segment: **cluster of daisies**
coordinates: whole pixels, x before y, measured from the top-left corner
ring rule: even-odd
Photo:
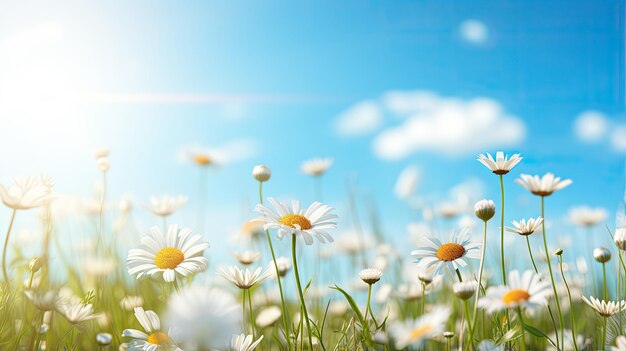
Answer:
[[[24,315],[10,324],[0,322],[0,349],[83,349],[82,335],[92,333],[92,349],[161,351],[170,350],[444,350],[606,350],[626,351],[626,321],[622,317],[626,304],[622,297],[626,283],[626,265],[621,251],[626,251],[626,228],[609,231],[615,247],[593,249],[593,258],[602,268],[602,278],[594,280],[585,260],[567,261],[564,249],[551,250],[548,245],[545,212],[547,198],[573,183],[547,172],[544,176],[521,174],[515,182],[537,197],[534,216],[505,223],[505,177],[523,160],[519,154],[479,155],[477,160],[497,176],[500,193],[499,203],[485,199],[474,203],[473,214],[483,229],[463,227],[444,236],[434,226],[418,231],[415,247],[405,252],[384,241],[383,236],[368,237],[359,230],[353,235],[336,236],[338,217],[333,207],[316,201],[306,207],[296,200],[285,202],[263,196],[263,186],[273,176],[268,166],[258,165],[251,172],[259,187],[259,202],[254,209],[257,217],[242,227],[242,235],[253,243],[244,250],[231,253],[239,265],[210,265],[209,242],[191,228],[167,223],[168,218],[187,202],[186,196],[152,198],[144,207],[163,220],[120,258],[112,248],[105,216],[106,181],[98,192],[99,197],[92,209],[96,234],[94,257],[69,275],[77,280],[81,269],[89,273],[78,296],[76,286],[54,286],[48,273],[52,235],[51,203],[55,200],[54,181],[46,176],[17,179],[8,189],[0,184],[0,199],[12,211],[2,253],[3,283],[0,293],[0,314],[13,315],[9,300],[25,298]],[[11,275],[19,276],[6,259],[16,212],[43,207],[44,253],[27,263],[25,284],[12,284]],[[317,196],[321,199],[321,178],[334,162],[330,159],[313,159],[302,164],[301,170],[315,179]],[[571,212],[572,221],[588,229],[607,219],[603,211],[580,207]],[[200,150],[187,155],[202,171],[219,162],[219,156]],[[349,260],[350,272],[359,274],[351,281],[341,280],[343,265],[333,261],[329,245]],[[402,178],[396,192],[407,199],[417,173],[411,169]],[[108,150],[97,150],[96,163],[105,180],[110,166]],[[439,206],[439,215],[444,219],[454,217],[460,210],[456,203]],[[505,231],[516,240],[513,253],[505,246]],[[289,255],[276,248],[278,240],[289,241]],[[118,270],[118,259],[126,259],[125,269]],[[112,235],[130,219],[124,216]],[[126,214],[130,205],[126,202],[119,207]],[[51,337],[53,328],[64,332]],[[520,262],[513,269],[512,258]],[[610,260],[617,250],[618,260]],[[585,289],[595,293],[585,297]]]

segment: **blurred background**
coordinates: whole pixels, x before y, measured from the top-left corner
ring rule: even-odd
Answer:
[[[142,207],[152,195],[186,195],[190,200],[168,220],[202,231],[213,247],[207,255],[222,255],[221,249],[235,246],[228,238],[255,215],[251,210],[258,201],[257,184],[250,175],[253,165],[266,163],[274,174],[265,187],[265,195],[309,203],[315,199],[315,180],[300,171],[301,162],[313,157],[331,157],[335,162],[321,179],[324,201],[336,207],[341,218],[337,237],[360,226],[364,232],[372,232],[371,213],[376,213],[382,233],[409,253],[411,234],[423,235],[418,226],[431,213],[454,212],[439,222],[439,232],[471,223],[471,206],[484,197],[499,200],[499,180],[476,160],[477,153],[503,151],[522,154],[524,160],[507,177],[507,221],[541,215],[538,200],[512,181],[521,173],[538,174],[552,172],[575,183],[548,199],[547,216],[554,246],[571,247],[582,236],[593,235],[598,243],[608,242],[605,225],[614,228],[623,213],[626,141],[624,86],[624,1],[347,1],[343,2],[231,1],[111,1],[101,2],[69,1],[24,1],[0,3],[0,182],[7,185],[13,176],[48,174],[55,177],[58,213],[72,210],[69,199],[90,202],[102,177],[93,157],[94,148],[110,148],[107,196],[109,218],[115,218],[119,200],[132,201],[139,234],[161,221]],[[575,224],[570,211],[580,205],[600,209],[605,218],[591,229]],[[206,170],[206,186],[199,185],[202,170],[188,159],[186,151],[199,149],[219,156],[219,164]],[[40,240],[35,211],[17,217],[24,247]],[[93,234],[93,227],[67,224],[58,228],[60,238]],[[204,228],[197,228],[197,210],[203,195],[206,201]],[[1,207],[0,228],[6,227],[10,211]],[[354,195],[354,206],[350,206],[350,190]]]

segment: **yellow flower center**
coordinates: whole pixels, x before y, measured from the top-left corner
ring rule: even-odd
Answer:
[[[201,154],[197,154],[199,155],[195,155],[194,160],[195,163],[203,166],[208,165],[212,163],[212,161],[207,155]]]
[[[155,264],[158,268],[163,269],[173,269],[177,267],[184,259],[184,254],[180,249],[171,247],[167,247],[162,249],[156,254],[155,259]]]
[[[507,292],[507,293],[503,295],[502,300],[504,303],[508,305],[514,303],[521,303],[519,302],[527,301],[530,297],[529,293],[526,290],[522,289],[514,289]]]
[[[417,327],[412,330],[410,334],[410,340],[414,340],[412,341],[418,340],[422,338],[427,334],[433,330],[433,328],[431,324],[425,324]]]
[[[162,332],[155,332],[151,334],[147,337],[147,342],[151,344],[162,345],[167,343],[169,339],[168,335]]]
[[[462,257],[465,252],[465,248],[461,245],[456,243],[445,243],[439,247],[436,253],[437,258],[443,261],[452,261]]]
[[[300,229],[303,230],[311,229],[312,227],[311,222],[305,217],[301,215],[297,214],[289,214],[280,218],[279,221],[281,224],[292,227],[292,228],[296,228],[295,224],[296,225],[299,225]]]

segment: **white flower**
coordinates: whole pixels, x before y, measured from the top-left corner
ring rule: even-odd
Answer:
[[[86,305],[80,302],[75,304],[70,303],[64,304],[60,304],[57,308],[60,313],[65,316],[69,323],[73,324],[77,324],[97,318],[97,314],[94,314],[93,306],[90,304]]]
[[[287,272],[291,269],[291,262],[289,258],[280,256],[282,257],[280,257],[276,258],[276,265],[278,269],[278,273],[281,277],[285,276]]]
[[[403,349],[410,345],[418,348],[426,341],[442,334],[446,323],[450,315],[450,309],[446,307],[437,306],[430,312],[415,320],[399,321],[390,324],[389,328],[389,332],[395,341],[395,345],[397,349]]]
[[[568,217],[571,222],[576,225],[583,227],[588,227],[593,226],[606,220],[608,216],[608,212],[603,208],[592,208],[585,206],[571,208],[568,213]]]
[[[150,204],[142,206],[145,208],[157,215],[157,216],[166,217],[170,215],[187,202],[187,197],[183,196],[174,197],[165,195],[160,198],[154,197],[154,196],[150,198]]]
[[[604,263],[608,262],[611,258],[611,252],[606,248],[602,247],[598,247],[593,250],[593,254],[594,258],[597,262]]]
[[[530,217],[528,220],[522,219],[518,222],[517,220],[512,222],[515,228],[505,227],[505,230],[511,232],[516,233],[520,235],[527,236],[533,233],[542,225],[543,221],[543,217],[538,217],[535,219]]]
[[[144,302],[142,297],[138,295],[129,295],[123,297],[120,302],[120,306],[124,309],[129,311],[142,306]]]
[[[463,267],[467,265],[464,258],[480,259],[481,252],[479,243],[472,243],[469,239],[466,227],[459,232],[451,231],[448,243],[443,243],[435,238],[424,238],[421,242],[421,246],[410,254],[417,257],[418,263],[418,268],[435,274],[439,273],[446,264],[451,271],[455,271],[458,267]]]
[[[261,254],[260,252],[256,251],[251,251],[237,252],[237,251],[232,253],[232,254],[239,262],[240,263],[244,265],[249,265],[255,262],[260,258]]]
[[[551,294],[550,286],[548,282],[542,281],[540,276],[534,272],[529,270],[525,271],[521,277],[517,270],[513,270],[508,275],[507,286],[494,286],[487,289],[485,297],[481,298],[478,302],[479,307],[484,308],[490,313],[509,308],[515,308],[519,306],[532,308],[533,307],[547,304],[547,299]]]
[[[145,236],[140,240],[144,247],[130,250],[127,260],[127,267],[130,275],[135,275],[138,279],[144,276],[156,277],[167,282],[173,282],[178,277],[185,277],[206,270],[208,266],[208,261],[203,255],[203,251],[209,247],[208,243],[200,242],[202,235],[192,235],[192,231],[188,228],[178,229],[178,225],[173,224],[168,228],[167,236],[163,234],[157,226],[151,227],[151,235]]]
[[[113,339],[111,334],[107,333],[98,333],[96,336],[96,343],[100,346],[107,346],[111,344],[112,340]]]
[[[478,155],[478,159],[477,160],[490,169],[493,173],[498,175],[502,175],[506,174],[523,159],[519,154],[513,154],[510,158],[501,151],[496,152],[496,156],[495,161],[490,153],[486,153],[486,156],[482,154]]]
[[[615,314],[625,310],[626,308],[626,301],[623,300],[618,302],[613,301],[605,302],[607,301],[597,299],[592,296],[588,299],[584,296],[582,298],[584,302],[588,304],[592,308],[599,314],[604,317],[610,317]]]
[[[255,179],[260,182],[265,182],[269,180],[271,176],[271,172],[270,168],[264,165],[258,165],[253,168],[252,174]]]
[[[272,325],[280,319],[282,312],[280,308],[276,306],[270,306],[261,310],[257,315],[255,321],[258,327],[264,328]]]
[[[626,228],[620,228],[615,231],[614,238],[614,242],[619,249],[623,251],[626,251]]]
[[[140,351],[138,350],[152,351],[169,350],[174,344],[170,336],[170,333],[166,333],[161,330],[161,323],[157,314],[151,310],[146,311],[141,307],[137,307],[134,309],[136,318],[143,328],[146,333],[133,329],[125,329],[122,334],[123,337],[129,337],[133,339],[129,342],[129,351]]]
[[[477,351],[505,351],[504,345],[500,344],[500,345],[495,344],[492,340],[482,340],[477,346]]]
[[[233,335],[231,342],[231,351],[253,351],[263,339],[263,335],[259,336],[261,337],[255,341],[253,340],[253,336],[251,335],[239,334],[241,335]]]
[[[382,271],[376,268],[368,268],[360,271],[359,276],[364,282],[371,285],[379,281],[383,274]]]
[[[0,196],[5,206],[16,210],[25,210],[42,206],[49,200],[52,199],[51,188],[45,184],[38,177],[28,177],[24,178],[14,178],[13,183],[8,189],[1,185],[0,186]]]
[[[616,339],[616,346],[611,346],[611,350],[614,351],[626,351],[626,337],[619,335]]]
[[[303,162],[301,165],[301,171],[306,174],[314,176],[320,176],[324,174],[333,163],[333,158],[315,158]]]
[[[547,196],[551,195],[554,191],[560,190],[572,184],[572,181],[569,179],[561,180],[561,178],[555,176],[551,173],[547,173],[541,178],[537,175],[533,176],[526,174],[521,174],[519,178],[514,181],[532,193],[539,196]]]
[[[262,272],[263,268],[259,267],[253,272],[246,268],[242,271],[239,267],[233,266],[227,267],[221,267],[221,272],[217,273],[234,284],[241,289],[248,289],[257,284],[261,283],[265,279],[271,275],[271,269],[269,268]]]
[[[496,207],[495,203],[491,200],[484,199],[477,202],[474,207],[474,211],[476,216],[483,221],[487,221],[491,219],[495,215]]]
[[[241,307],[231,295],[223,290],[205,288],[198,286],[192,286],[181,290],[170,298],[167,309],[166,318],[168,325],[176,326],[176,330],[172,330],[172,336],[179,342],[195,346],[186,349],[226,349],[230,342],[230,336],[239,332],[241,325]]]
[[[412,301],[418,299],[422,297],[423,289],[422,285],[417,283],[405,283],[398,285],[395,294],[402,299],[408,301]]]
[[[332,242],[333,238],[327,232],[327,230],[336,228],[336,223],[334,220],[339,217],[331,212],[333,208],[318,202],[314,202],[305,210],[300,207],[300,201],[293,200],[290,207],[272,198],[267,199],[275,207],[276,212],[261,204],[256,205],[255,211],[263,215],[257,219],[264,222],[264,229],[276,229],[278,238],[281,239],[286,236],[292,235],[301,236],[307,245],[313,244],[313,237],[317,238],[321,243]]]
[[[43,294],[37,293],[31,290],[26,290],[24,293],[33,303],[38,310],[43,311],[50,311],[56,308],[58,303],[59,299],[56,292],[52,291],[48,291]]]

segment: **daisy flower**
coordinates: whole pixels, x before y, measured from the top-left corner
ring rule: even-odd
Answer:
[[[515,228],[505,227],[505,230],[511,232],[516,233],[523,236],[527,236],[533,233],[542,225],[543,221],[542,217],[530,218],[528,220],[522,219],[519,221],[513,221],[512,223]]]
[[[450,234],[448,242],[444,243],[435,238],[424,238],[421,242],[422,246],[410,253],[417,258],[418,266],[421,270],[432,272],[434,274],[438,274],[445,265],[452,271],[456,270],[457,268],[466,266],[465,258],[480,259],[481,255],[480,244],[471,242],[468,237],[467,228],[465,228],[459,232],[453,230]]]
[[[314,202],[305,210],[300,207],[300,201],[293,200],[290,207],[272,198],[267,199],[272,204],[276,211],[273,210],[261,204],[256,205],[255,211],[263,215],[257,219],[264,223],[264,229],[276,229],[278,238],[281,239],[286,236],[292,235],[301,236],[307,245],[313,244],[313,237],[317,238],[321,243],[332,242],[333,238],[327,233],[327,230],[336,228],[336,223],[334,220],[339,217],[331,212],[333,208],[318,202]]]
[[[220,275],[234,284],[241,289],[248,289],[252,287],[256,284],[260,283],[272,274],[271,268],[267,268],[262,274],[262,269],[263,268],[259,267],[253,272],[246,268],[242,270],[235,266],[231,266],[227,267],[221,267],[221,272],[219,272]]]
[[[127,266],[129,274],[134,276],[138,279],[144,276],[156,277],[167,282],[173,282],[179,277],[185,277],[206,270],[208,266],[208,261],[203,255],[203,251],[209,247],[209,243],[201,242],[201,235],[192,235],[192,231],[188,228],[178,229],[178,225],[172,224],[169,228],[167,234],[163,234],[157,226],[151,227],[151,235],[144,236],[141,240],[143,247],[130,250],[127,260]]]
[[[255,321],[257,326],[264,328],[272,325],[279,320],[282,315],[281,307],[274,306],[270,306],[261,310],[257,315]]]
[[[607,301],[597,299],[592,296],[588,299],[584,295],[581,299],[599,314],[604,317],[610,317],[615,314],[625,310],[626,308],[626,301],[623,300],[618,302],[613,301],[605,302]]]
[[[506,286],[494,286],[487,289],[485,297],[481,298],[478,302],[479,307],[485,308],[490,313],[508,308],[525,307],[533,307],[547,304],[547,299],[551,294],[550,285],[548,282],[542,281],[540,276],[534,272],[529,270],[525,271],[521,276],[517,270],[514,270],[509,273]]]
[[[122,334],[123,337],[129,337],[133,339],[129,342],[129,351],[153,351],[168,350],[175,345],[174,344],[168,333],[161,331],[161,323],[157,314],[152,311],[145,311],[141,306],[134,309],[136,318],[145,331],[145,333],[139,330],[131,329],[125,329]]]
[[[255,341],[254,340],[252,335],[239,334],[241,335],[233,335],[231,342],[231,351],[253,351],[263,339],[263,335],[259,336],[261,337]]]
[[[539,196],[548,196],[558,190],[560,190],[572,184],[572,180],[568,179],[562,180],[551,173],[547,173],[540,178],[538,175],[533,176],[526,174],[521,174],[519,178],[514,181],[532,193]]]
[[[183,196],[179,196],[175,197],[166,195],[159,198],[154,196],[150,198],[150,204],[142,206],[152,212],[157,216],[166,217],[170,215],[187,202],[187,197]]]
[[[332,166],[333,162],[333,158],[315,158],[303,162],[300,167],[302,172],[309,175],[314,176],[321,176]]]
[[[43,294],[35,292],[32,290],[27,290],[24,292],[28,299],[30,299],[38,310],[43,311],[50,311],[56,308],[59,301],[59,297],[55,291],[48,291]]]
[[[28,177],[24,178],[13,178],[13,184],[7,188],[0,184],[0,197],[5,206],[15,210],[25,210],[42,206],[49,200],[52,198],[51,191],[51,186],[48,186],[45,179],[41,179],[36,177]]]
[[[389,327],[389,332],[395,341],[395,345],[397,349],[403,349],[408,346],[420,347],[426,341],[440,335],[444,332],[446,323],[450,315],[450,309],[447,307],[437,306],[430,312],[415,320],[399,321],[392,323]]]
[[[478,155],[478,159],[477,160],[490,169],[493,173],[498,175],[502,175],[506,174],[523,159],[519,154],[513,154],[510,158],[501,151],[497,151],[495,160],[490,153],[486,153],[486,156],[482,154]]]
[[[590,227],[602,222],[606,220],[608,216],[608,212],[603,208],[591,208],[586,206],[582,206],[573,208],[569,211],[568,216],[569,221],[576,225],[583,227]]]
[[[94,314],[93,305],[89,304],[84,304],[81,302],[74,304],[68,303],[59,305],[57,309],[67,319],[69,323],[73,324],[77,324],[97,318],[98,316]]]
[[[261,254],[260,252],[256,251],[248,251],[240,252],[236,251],[231,254],[240,262],[238,263],[245,265],[249,265],[255,262],[260,258]]]
[[[616,338],[616,346],[611,346],[611,350],[614,351],[626,351],[626,337],[621,335]]]

